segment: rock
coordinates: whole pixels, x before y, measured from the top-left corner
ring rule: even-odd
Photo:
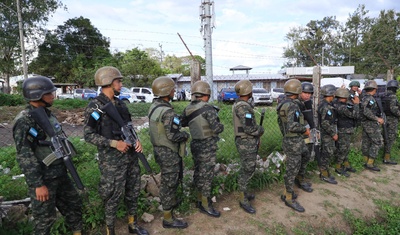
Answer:
[[[149,177],[147,180],[147,184],[145,188],[148,193],[154,197],[158,197],[159,195],[159,186],[158,188],[159,183],[154,181],[153,177]],[[157,180],[155,175],[154,179],[155,178]]]
[[[160,211],[163,211],[163,209],[162,205],[159,205],[157,209]]]
[[[154,216],[151,214],[145,212],[142,216],[143,217],[141,217],[144,222],[149,223],[153,221],[154,220]]]
[[[220,163],[217,163],[214,168],[214,173],[218,174],[217,173],[220,171]]]

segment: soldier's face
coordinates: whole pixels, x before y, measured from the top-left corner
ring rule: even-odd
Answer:
[[[55,96],[55,92],[49,92],[51,93],[47,93],[42,96],[42,100],[50,105],[52,105],[54,101]]]
[[[300,97],[303,101],[307,101],[310,100],[312,93],[304,92],[303,91],[300,95]]]
[[[111,85],[114,91],[120,92],[122,87],[122,80],[120,79],[115,79],[112,83]]]

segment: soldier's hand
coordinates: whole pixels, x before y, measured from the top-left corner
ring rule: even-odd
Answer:
[[[128,144],[125,142],[121,140],[120,139],[117,143],[117,150],[119,150],[119,151],[124,153],[128,151],[131,146],[132,145]]]
[[[338,134],[336,134],[331,138],[335,141],[339,140],[338,139]]]
[[[35,189],[36,196],[36,200],[44,202],[45,201],[49,200],[49,194],[47,186],[43,185],[44,186],[38,187]]]
[[[310,130],[308,127],[305,132],[304,131],[303,135],[310,136]]]
[[[135,147],[135,151],[138,152],[143,152],[143,150],[141,142],[138,140],[136,143]]]
[[[354,96],[354,98],[352,100],[353,104],[359,104],[360,102],[360,100],[358,96]]]
[[[384,119],[382,118],[378,118],[378,122],[381,126],[382,125],[384,124]]]

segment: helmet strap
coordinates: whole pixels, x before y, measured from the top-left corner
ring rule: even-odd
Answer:
[[[51,104],[47,102],[42,99],[38,100],[42,102],[45,104],[45,107],[51,107],[52,105]]]

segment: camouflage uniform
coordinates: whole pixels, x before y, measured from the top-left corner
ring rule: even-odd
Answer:
[[[154,150],[155,159],[161,170],[160,198],[164,212],[165,211],[174,209],[179,204],[176,198],[176,194],[179,183],[180,176],[183,172],[182,165],[182,159],[178,153],[179,143],[184,142],[190,137],[188,133],[179,131],[180,126],[180,122],[170,103],[159,98],[154,100],[149,110],[150,128],[150,135]],[[165,108],[166,110],[160,112],[158,116],[154,110],[162,109]],[[152,129],[158,130],[157,125],[162,125],[162,130],[154,131],[153,133]],[[165,142],[158,143],[162,138]]]
[[[219,139],[217,135],[224,130],[224,126],[220,122],[216,109],[211,105],[203,101],[197,101],[192,101],[184,111],[183,120],[186,120],[190,114],[204,107],[206,108],[205,111],[200,114],[201,116],[198,121],[201,126],[201,130],[198,130],[196,123],[197,118],[194,118],[188,123],[192,138],[191,145],[191,152],[193,157],[195,170],[194,171],[194,183],[199,192],[206,197],[211,197],[211,188],[214,175],[214,169],[216,162],[216,154],[218,147],[217,143]]]
[[[113,133],[115,131],[120,131],[121,129],[116,122],[111,119],[107,114],[102,114],[99,120],[94,120],[92,114],[102,108],[106,102],[112,102],[104,93],[100,93],[99,97],[91,101],[85,111],[85,116],[84,137],[87,142],[97,146],[98,152],[98,160],[101,176],[98,190],[100,195],[103,200],[105,208],[106,225],[110,227],[114,226],[120,200],[124,195],[124,199],[128,214],[133,216],[137,214],[137,202],[140,191],[140,166],[134,152],[134,146],[130,148],[128,152],[123,153],[111,146],[111,140],[122,140],[122,137]],[[117,98],[113,102],[124,121],[131,121],[131,117],[125,103]]]
[[[303,134],[303,138],[306,144],[308,151],[309,154],[305,156],[302,157],[301,164],[298,175],[302,178],[304,178],[306,172],[306,168],[309,162],[312,161],[311,158],[311,154],[313,146],[313,143],[310,143],[310,137],[308,136],[304,136]],[[310,101],[306,101],[302,100],[299,96],[299,99],[293,101],[296,103],[297,103],[302,113],[303,112],[307,110],[306,107],[305,102],[311,102],[311,99]],[[304,124],[309,127],[309,125],[306,120],[304,120]],[[312,114],[312,109],[311,112]]]
[[[362,135],[362,151],[363,155],[369,157],[367,158],[376,159],[379,150],[382,146],[383,142],[382,137],[381,127],[378,123],[376,114],[378,113],[379,109],[375,99],[371,94],[365,93],[362,100],[361,105],[362,126],[363,130]]]
[[[318,113],[321,132],[321,141],[322,149],[320,158],[319,167],[321,171],[328,171],[329,166],[331,159],[334,155],[336,150],[335,143],[332,137],[337,134],[336,119],[336,111],[332,104],[333,103],[328,103],[324,98],[318,108]]]
[[[257,153],[258,149],[259,139],[264,132],[264,128],[256,123],[253,107],[248,102],[241,100],[237,100],[231,109],[233,109],[235,134],[235,143],[241,159],[241,167],[239,173],[239,177],[238,182],[240,191],[246,192],[248,188],[248,184],[255,171]],[[242,128],[238,128],[235,124],[235,118],[237,118],[239,123]],[[236,134],[240,132],[240,136]]]
[[[392,147],[398,135],[398,125],[400,116],[400,112],[399,105],[397,98],[396,93],[388,89],[387,92],[385,100],[387,101],[384,108],[387,119],[386,121],[388,140],[385,144],[384,149],[386,154],[390,154],[391,150]]]
[[[39,140],[49,141],[50,139],[45,133],[28,114],[30,110],[36,108],[30,105],[15,118],[15,123],[13,127],[13,137],[15,142],[17,153],[16,159],[22,171],[25,175],[26,182],[29,188],[29,195],[31,199],[32,213],[34,220],[35,227],[34,234],[49,234],[52,226],[56,219],[56,208],[64,215],[67,226],[74,231],[78,231],[82,229],[82,202],[80,197],[72,182],[67,174],[67,171],[62,159],[55,160],[48,168],[42,161],[52,152],[49,146],[40,144]],[[47,188],[49,193],[49,200],[45,201],[40,201],[36,200],[36,188],[43,186],[44,184]],[[54,126],[56,133],[61,133],[61,126],[54,115],[46,108],[50,121]]]
[[[337,164],[343,164],[344,162],[348,162],[348,154],[350,149],[351,137],[354,132],[357,119],[359,119],[360,113],[359,105],[357,104],[355,105],[338,101],[335,104],[335,109],[336,107],[338,121],[337,122],[338,133],[337,150]]]
[[[309,152],[303,138],[303,134],[307,129],[304,123],[304,117],[300,109],[300,101],[296,99],[287,98],[279,104],[277,108],[278,116],[278,122],[283,138],[282,146],[283,150],[286,155],[286,171],[284,177],[285,187],[286,193],[293,194],[294,190],[293,189],[294,181],[296,177],[299,173],[303,160],[309,156]]]

